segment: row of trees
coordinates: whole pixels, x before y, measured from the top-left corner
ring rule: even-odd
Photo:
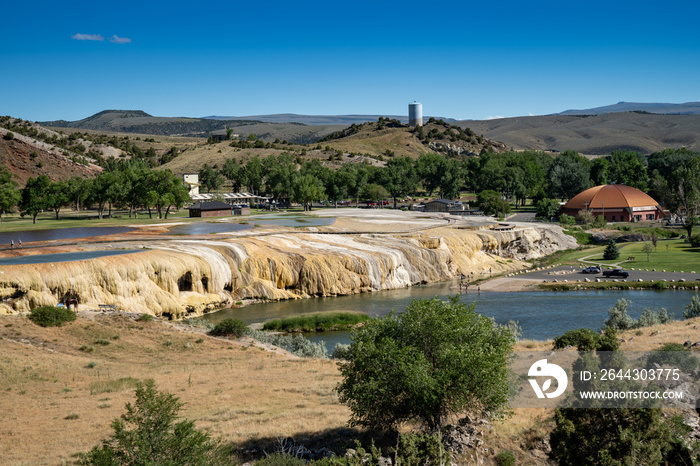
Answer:
[[[345,164],[337,172],[315,160],[304,162],[285,153],[264,158],[254,157],[244,163],[229,159],[221,168],[205,165],[200,172],[200,183],[209,192],[219,189],[227,178],[236,192],[243,188],[255,193],[266,193],[281,201],[300,199],[300,179],[311,174],[316,180],[306,180],[307,184],[323,185],[323,191],[315,193],[332,201],[363,197],[372,200],[370,194],[383,194],[376,186],[382,187],[394,200],[414,193],[421,187],[429,196],[436,193],[444,198],[456,198],[462,190],[480,193],[486,191],[497,193],[507,203],[524,204],[527,199],[537,201],[548,200],[547,211],[558,208],[557,200],[567,200],[582,191],[595,185],[612,183],[628,185],[650,193],[674,212],[682,206],[690,216],[696,215],[700,198],[700,179],[694,175],[700,166],[700,153],[679,149],[669,149],[647,157],[635,152],[615,151],[608,157],[598,158],[592,161],[574,151],[566,151],[555,157],[539,151],[509,152],[500,154],[488,153],[462,160],[428,152],[415,160],[405,157],[390,158],[385,167],[351,164]]]
[[[5,167],[0,168],[0,214],[11,212],[15,207],[19,207],[21,213],[32,217],[34,224],[39,213],[46,210],[54,211],[58,220],[62,208],[73,204],[79,210],[81,205],[94,205],[98,211],[98,217],[102,218],[107,208],[109,216],[113,206],[128,208],[130,217],[136,214],[138,208],[146,208],[152,218],[154,208],[159,218],[167,218],[171,207],[181,208],[189,199],[189,193],[179,177],[168,170],[151,170],[147,164],[141,161],[134,161],[110,163],[108,168],[97,177],[92,179],[86,179],[75,177],[65,181],[53,181],[45,175],[29,179],[25,187],[20,189]]]

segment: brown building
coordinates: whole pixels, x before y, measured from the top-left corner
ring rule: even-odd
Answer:
[[[609,222],[621,222],[652,221],[664,218],[664,213],[658,202],[648,195],[638,189],[623,185],[601,185],[586,190],[575,196],[562,207],[560,213],[575,216],[582,210],[590,210],[594,216],[602,216]]]
[[[462,212],[464,209],[464,205],[460,202],[444,198],[424,203],[424,212]]]
[[[209,202],[201,202],[193,205],[187,208],[189,211],[189,217],[209,217],[232,216],[232,206],[226,203],[217,201],[211,201]]]

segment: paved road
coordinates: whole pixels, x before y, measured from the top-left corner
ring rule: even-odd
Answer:
[[[593,281],[597,278],[608,280],[621,279],[617,276],[609,279],[605,279],[602,274],[585,274],[580,272],[582,268],[573,268],[569,265],[556,268],[526,273],[516,276],[519,278],[535,280],[546,280],[551,281],[555,279],[572,281],[589,279]],[[634,270],[626,269],[630,274],[626,281],[636,281],[640,279],[647,281],[671,280],[676,281],[683,279],[687,281],[695,281],[700,280],[700,269],[694,274],[687,270],[682,272],[679,270],[674,272],[667,270],[667,272],[658,271]]]

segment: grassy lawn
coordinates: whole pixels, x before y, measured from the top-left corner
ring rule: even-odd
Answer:
[[[620,258],[614,261],[603,261],[603,253],[605,245],[590,247],[564,253],[557,258],[558,263],[575,263],[581,258],[591,256],[586,260],[599,264],[608,265],[625,261],[629,256],[636,259],[619,265],[626,269],[651,269],[688,272],[694,270],[700,273],[700,248],[693,248],[683,240],[677,239],[658,240],[656,251],[651,253],[648,258],[642,248],[646,242],[623,243],[619,244],[620,250]]]

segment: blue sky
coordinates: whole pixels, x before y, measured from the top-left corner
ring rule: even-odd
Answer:
[[[157,116],[251,115],[276,113],[401,115],[407,113],[407,102],[422,101],[425,115],[464,119],[553,113],[572,108],[588,108],[624,101],[677,103],[700,100],[700,2],[595,1],[389,2],[250,1],[168,2],[131,1],[41,1],[9,2],[1,7],[4,19],[0,34],[0,114],[32,120],[81,119],[105,109],[139,109]]]

